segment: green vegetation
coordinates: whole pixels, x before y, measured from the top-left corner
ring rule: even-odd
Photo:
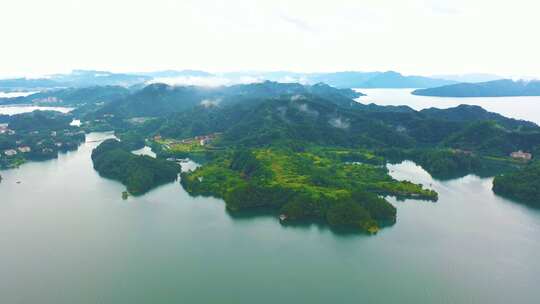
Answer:
[[[15,115],[9,119],[9,128],[18,132],[42,131],[46,131],[63,129],[68,128],[73,118],[72,116],[52,111],[32,111],[34,112]]]
[[[205,165],[194,172],[184,174],[182,184],[193,195],[211,195],[223,198],[231,211],[263,207],[269,207],[287,216],[287,221],[306,220],[326,221],[334,227],[353,227],[366,231],[380,226],[383,221],[395,219],[389,208],[376,213],[377,206],[388,206],[380,201],[387,195],[406,198],[437,199],[437,194],[412,183],[395,181],[389,177],[384,166],[387,161],[412,160],[421,165],[436,178],[443,179],[459,177],[472,173],[482,176],[511,172],[521,165],[511,160],[510,153],[520,150],[535,154],[540,153],[540,128],[533,123],[507,118],[478,107],[464,105],[448,109],[430,109],[416,111],[408,107],[389,107],[361,104],[352,100],[351,91],[334,89],[323,84],[310,86],[264,82],[264,83],[213,88],[188,87],[173,87],[162,84],[153,84],[125,97],[83,114],[89,123],[84,129],[101,128],[113,129],[121,140],[134,146],[150,145],[160,158],[186,158],[205,159]],[[211,134],[221,134],[209,145],[201,145],[192,139]],[[351,219],[343,214],[354,214]]]
[[[29,160],[43,160],[56,158],[59,152],[74,150],[85,140],[85,133],[76,127],[69,125],[73,118],[69,115],[56,112],[40,111],[34,111],[34,112],[15,115],[9,118],[9,124],[0,134],[0,168],[12,168],[17,167]]]
[[[529,204],[536,207],[540,207],[540,163],[536,162],[527,166],[516,172],[499,175],[494,178],[493,185],[493,190],[496,194]]]
[[[536,155],[540,152],[540,127],[530,122],[510,119],[474,106],[461,106],[449,109],[429,109],[417,111],[405,106],[393,107],[360,104],[352,100],[359,95],[350,90],[336,89],[324,84],[309,85],[264,82],[252,84],[210,88],[153,84],[140,89],[127,90],[113,87],[48,92],[74,101],[84,100],[70,116],[35,113],[29,116],[3,117],[22,139],[0,138],[0,147],[12,148],[39,134],[47,137],[35,142],[42,144],[50,142],[54,129],[56,137],[84,136],[81,131],[76,132],[68,125],[74,114],[83,120],[81,130],[90,131],[112,130],[122,142],[106,141],[93,152],[94,167],[101,175],[121,181],[132,194],[142,194],[155,186],[175,179],[179,170],[178,165],[162,160],[168,158],[206,159],[204,165],[193,172],[183,174],[182,184],[191,194],[216,196],[224,199],[229,210],[236,211],[258,208],[270,208],[286,216],[286,222],[303,221],[324,221],[333,227],[374,232],[385,223],[395,221],[397,210],[385,200],[385,196],[437,200],[437,193],[407,181],[396,181],[389,176],[385,166],[388,161],[414,160],[436,178],[445,179],[472,173],[490,177],[495,173],[509,173],[524,165],[511,159],[510,153],[520,150]],[[30,158],[20,154],[0,157],[0,164],[11,167]],[[159,159],[133,155],[130,151],[150,145]],[[34,143],[27,141],[33,151],[46,151],[55,156],[58,149],[34,149]],[[66,146],[75,148],[78,143],[74,138]],[[115,101],[99,102],[105,95]]]
[[[193,195],[210,195],[223,198],[231,211],[238,211],[253,208],[269,207],[277,210],[287,217],[287,221],[314,220],[322,220],[336,228],[351,228],[364,231],[375,232],[381,224],[395,221],[396,209],[379,195],[392,195],[404,198],[420,198],[437,201],[437,193],[407,181],[399,182],[390,177],[385,167],[360,163],[347,163],[310,152],[295,153],[290,150],[275,148],[265,149],[246,149],[227,154],[192,172],[182,174],[182,185]]]
[[[120,181],[126,186],[130,194],[137,195],[144,194],[156,186],[173,181],[177,178],[177,175],[180,171],[180,167],[175,163],[159,159],[155,159],[148,156],[138,156],[131,153],[129,149],[120,142],[113,139],[103,141],[92,153],[92,159],[95,169],[102,176]]]

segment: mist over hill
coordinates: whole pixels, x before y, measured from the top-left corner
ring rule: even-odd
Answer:
[[[106,71],[84,70],[75,70],[67,74],[54,74],[39,78],[0,79],[0,91],[38,91],[70,87],[113,86],[121,86],[125,87],[136,86],[141,87],[146,84],[164,82],[169,84],[215,86],[241,84],[269,81],[288,83],[318,84],[322,82],[338,88],[426,88],[458,83],[456,81],[439,78],[419,76],[406,76],[394,71],[378,72],[347,71],[328,73],[300,73],[287,71],[271,72],[236,72],[214,73],[198,70],[167,70],[150,72],[130,73],[115,73]]]

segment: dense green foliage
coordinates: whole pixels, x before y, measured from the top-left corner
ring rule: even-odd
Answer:
[[[16,115],[12,116],[9,122],[9,128],[18,132],[37,131],[43,131],[52,130],[65,129],[69,128],[72,120],[72,116],[52,111],[33,111],[33,112]]]
[[[436,194],[419,190],[415,184],[390,180],[384,169],[385,158],[396,161],[410,159],[421,165],[436,178],[445,179],[457,177],[472,173],[483,176],[516,170],[509,153],[520,150],[536,153],[540,151],[540,128],[533,123],[507,118],[474,106],[461,106],[444,110],[432,109],[417,111],[407,107],[385,107],[355,103],[345,92],[322,85],[306,86],[265,82],[265,83],[218,88],[178,87],[156,84],[115,102],[108,104],[89,115],[99,125],[111,127],[123,140],[141,145],[145,139],[162,158],[206,157],[209,162],[193,173],[184,175],[183,184],[190,193],[223,197],[229,210],[269,207],[288,215],[288,220],[307,219],[328,221],[334,226],[353,226],[374,227],[371,220],[379,225],[382,218],[390,219],[390,209],[376,213],[376,206],[385,205],[372,203],[378,195],[435,199]],[[199,146],[196,142],[177,144],[181,140],[211,134],[221,134],[210,146]],[[348,210],[361,220],[343,219],[343,225],[336,220],[342,210]],[[291,171],[286,173],[275,171],[286,161]],[[373,194],[364,200],[352,195],[357,188],[362,195]],[[313,157],[323,159],[327,166],[314,165]],[[352,206],[350,201],[366,210],[367,214]],[[265,157],[262,151],[272,151],[269,156]],[[292,180],[282,177],[296,176]],[[305,167],[295,164],[311,164]],[[250,157],[241,154],[249,152]],[[151,140],[155,137],[164,140]]]
[[[536,207],[540,207],[540,163],[537,162],[526,167],[518,171],[511,173],[503,174],[495,177],[493,183],[493,191],[497,194],[529,204]]]
[[[62,114],[57,112],[47,111],[34,111],[34,112],[15,115],[9,118],[8,130],[0,134],[0,168],[16,167],[28,160],[43,160],[56,158],[59,152],[74,150],[85,140],[85,134],[76,127],[70,125],[72,118],[69,114]],[[14,156],[7,153],[16,153]]]
[[[224,198],[228,209],[234,211],[264,207],[272,208],[287,216],[287,221],[310,220],[322,220],[337,228],[351,228],[374,232],[383,223],[395,221],[396,212],[394,207],[378,195],[392,195],[404,198],[420,198],[436,200],[438,195],[433,191],[424,189],[420,186],[405,181],[399,182],[390,177],[385,167],[359,163],[350,163],[339,161],[337,154],[331,158],[311,152],[295,153],[289,150],[269,148],[271,149],[243,149],[217,159],[192,172],[182,174],[182,183],[189,192],[196,195],[211,195]],[[332,152],[324,150],[324,155],[328,155]]]
[[[479,106],[471,105],[460,105],[456,107],[446,109],[430,108],[419,111],[430,118],[442,121],[458,122],[462,124],[481,121],[492,121],[510,130],[525,130],[537,128],[537,125],[531,122],[508,118],[496,113],[489,112]]]
[[[92,159],[94,167],[99,174],[105,177],[117,180],[123,183],[131,194],[138,195],[143,194],[155,187],[162,184],[173,181],[177,178],[180,168],[176,163],[159,159],[155,159],[148,156],[138,156],[131,153],[129,149],[120,142],[113,139],[103,141],[92,153]]]
[[[415,95],[450,97],[488,97],[511,96],[540,96],[540,81],[515,81],[507,79],[477,83],[462,83],[443,86],[424,89],[419,89],[412,92]]]
[[[511,152],[520,150],[527,151],[531,151],[540,146],[540,133],[536,127],[534,131],[525,131],[527,132],[509,130],[493,121],[482,121],[468,125],[460,131],[453,134],[444,140],[443,145],[459,149],[474,151],[484,154],[498,156],[508,156]]]
[[[421,165],[436,178],[451,178],[473,173],[480,175],[496,172],[509,172],[514,163],[508,158],[511,152],[521,150],[535,154],[540,152],[540,128],[533,123],[511,119],[473,106],[417,111],[405,106],[393,107],[360,104],[351,99],[359,95],[351,90],[338,89],[322,84],[308,86],[270,82],[214,88],[189,86],[177,87],[155,84],[125,94],[125,89],[119,89],[120,98],[104,103],[92,103],[81,106],[73,113],[84,120],[82,129],[86,131],[113,130],[122,142],[108,141],[96,148],[92,156],[95,168],[101,175],[121,181],[133,194],[142,194],[155,186],[176,179],[179,167],[163,158],[207,158],[202,167],[193,172],[183,174],[182,183],[189,192],[196,195],[211,195],[223,198],[229,210],[236,211],[257,208],[270,208],[286,216],[288,222],[304,220],[323,221],[336,228],[351,228],[364,231],[376,231],[383,223],[396,221],[396,210],[383,196],[437,200],[437,193],[407,181],[396,181],[387,174],[386,161],[412,160]],[[52,117],[38,112],[27,116],[8,118],[18,132],[32,133],[34,128],[67,128],[72,115]],[[150,145],[158,156],[158,160],[145,156],[136,156],[129,152],[145,145]],[[75,91],[93,98],[115,88],[89,88]],[[506,167],[491,164],[511,164]],[[10,161],[15,162],[18,158],[13,156]]]
[[[352,90],[337,89],[323,84],[308,86],[293,83],[289,84],[268,82],[214,88],[190,86],[181,86],[175,87],[162,84],[152,84],[139,91],[116,102],[107,105],[98,111],[96,115],[112,114],[119,117],[137,117],[162,116],[172,113],[178,113],[198,106],[208,109],[215,107],[242,103],[260,99],[276,98],[285,95],[291,96],[298,95],[313,95],[328,99],[333,103],[343,106],[361,106],[350,98],[360,95]]]

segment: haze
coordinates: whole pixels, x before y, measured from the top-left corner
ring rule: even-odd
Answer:
[[[32,76],[69,71],[73,69],[100,69],[121,72],[131,72],[167,69],[200,69],[213,72],[245,70],[290,70],[304,72],[350,70],[396,70],[406,74],[432,75],[437,74],[482,72],[511,76],[540,76],[540,43],[536,37],[540,22],[538,15],[540,4],[533,0],[498,1],[434,0],[390,1],[386,0],[282,1],[181,1],[163,0],[145,1],[19,0],[0,2],[0,34],[3,40],[0,61],[0,77]]]

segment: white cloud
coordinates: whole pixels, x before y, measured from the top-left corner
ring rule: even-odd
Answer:
[[[205,108],[207,108],[219,106],[221,99],[203,99],[200,104]]]
[[[294,94],[291,98],[291,101],[297,101],[305,99],[305,96],[297,94],[295,96]]]
[[[329,123],[330,125],[336,128],[343,129],[348,129],[350,126],[350,122],[347,120],[340,117],[330,118]]]
[[[319,112],[315,110],[310,108],[307,104],[300,104],[298,107],[298,108],[300,111],[305,113],[310,116],[317,117],[319,116]]]
[[[208,77],[190,76],[183,76],[181,77],[163,77],[154,79],[148,83],[163,83],[171,85],[189,85],[210,87],[214,87],[227,85],[242,84],[261,82],[262,80],[258,78],[252,77],[229,78],[225,77],[216,77],[212,76]]]

